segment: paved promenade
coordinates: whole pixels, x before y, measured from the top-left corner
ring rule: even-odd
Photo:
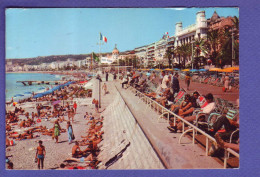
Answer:
[[[216,97],[224,99],[229,101],[235,104],[237,99],[239,98],[239,90],[235,89],[232,89],[231,92],[224,92],[222,91],[222,87],[214,86],[206,84],[204,84],[196,82],[191,82],[189,91],[187,91],[186,86],[184,80],[180,80],[180,87],[184,88],[188,93],[191,93],[196,90],[200,93],[204,95],[206,95],[208,93],[212,93],[214,97]]]
[[[191,141],[187,136],[182,139],[183,144],[178,144],[180,133],[175,134],[168,131],[166,122],[158,122],[157,119],[159,115],[154,111],[147,107],[145,103],[139,101],[139,98],[137,97],[129,90],[122,89],[121,86],[120,81],[114,81],[110,80],[111,81],[107,82],[110,93],[101,99],[102,106],[101,110],[105,108],[108,104],[108,102],[112,101],[114,97],[113,92],[114,94],[115,88],[112,88],[116,86],[122,95],[130,109],[133,114],[138,121],[142,128],[144,132],[147,136],[153,147],[164,159],[167,163],[168,168],[173,169],[205,169],[210,168],[214,169],[219,168],[223,168],[223,165],[218,162],[214,159],[205,155],[205,151],[196,144],[194,146]],[[121,113],[121,117],[124,118],[124,113]],[[106,79],[102,78],[103,80],[102,85]],[[142,156],[139,157],[142,159]]]

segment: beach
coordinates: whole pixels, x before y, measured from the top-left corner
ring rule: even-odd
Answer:
[[[36,149],[40,140],[42,141],[46,149],[46,161],[43,169],[54,169],[58,167],[67,159],[72,157],[72,149],[74,143],[68,143],[67,121],[69,121],[68,116],[74,117],[74,122],[70,117],[70,121],[72,125],[75,138],[74,142],[78,140],[82,140],[81,136],[87,136],[91,123],[87,125],[90,117],[85,116],[87,112],[96,118],[99,118],[99,114],[96,112],[92,103],[92,86],[85,89],[83,87],[86,83],[90,86],[92,81],[83,80],[79,78],[75,77],[76,82],[68,82],[67,86],[59,86],[53,87],[53,94],[36,98],[31,97],[26,99],[20,103],[7,105],[6,108],[7,113],[6,117],[7,127],[11,129],[6,131],[6,137],[11,141],[10,145],[6,149],[6,155],[10,162],[14,163],[14,169],[20,170],[25,169],[38,169],[36,162],[35,164]],[[51,134],[46,135],[46,133],[51,131],[54,126],[55,121],[59,122],[61,130],[58,143],[55,143],[55,139],[52,138]],[[27,135],[28,130],[33,132],[33,138]],[[40,115],[35,115],[38,111],[38,105],[41,105]],[[21,128],[21,125],[24,119],[25,123]],[[86,145],[81,148],[85,149],[88,146]],[[21,134],[23,137],[16,137]],[[58,100],[62,97],[62,101]],[[75,103],[77,103],[76,109],[75,107]],[[45,92],[37,94],[44,94]]]
[[[67,132],[60,134],[58,145],[54,141],[51,136],[41,135],[39,137],[29,140],[16,141],[16,145],[6,148],[6,155],[8,156],[13,155],[9,159],[14,163],[15,169],[20,170],[28,169],[37,170],[37,163],[34,162],[36,151],[38,144],[38,140],[42,140],[44,145],[46,149],[46,156],[45,165],[44,169],[50,169],[59,167],[62,162],[68,158],[71,158],[71,150],[74,144],[68,144],[68,136]],[[79,106],[77,112],[75,116],[75,122],[71,125],[73,125],[74,132],[76,140],[80,140],[82,135],[85,135],[88,128],[87,121],[84,117],[85,112],[94,112],[94,108],[90,106]],[[54,119],[50,121],[43,121],[37,125],[45,126],[48,128],[52,128],[54,123]],[[66,128],[67,121],[63,121],[61,124],[61,128]]]

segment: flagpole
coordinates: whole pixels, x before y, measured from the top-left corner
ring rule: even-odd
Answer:
[[[99,70],[100,72],[100,68],[99,64],[101,60],[101,39],[100,37],[99,44],[99,61],[98,62]],[[101,33],[100,31],[100,35],[101,37]]]

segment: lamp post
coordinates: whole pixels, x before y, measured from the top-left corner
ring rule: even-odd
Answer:
[[[232,56],[231,67],[234,66],[234,55],[235,57],[234,52],[234,37],[233,26],[232,29]]]
[[[192,61],[191,59],[192,67],[192,71],[193,69],[193,61],[194,63],[193,59],[194,61],[193,54],[193,48],[194,40],[191,41],[192,47]]]

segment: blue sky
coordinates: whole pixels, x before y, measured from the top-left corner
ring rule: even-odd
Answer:
[[[22,9],[14,8],[6,10],[6,58],[27,58],[31,57],[55,55],[76,54],[85,54],[93,52],[99,53],[99,47],[97,44],[99,41],[99,31],[108,38],[108,42],[101,46],[101,52],[111,52],[116,44],[119,51],[131,50],[137,47],[143,46],[159,40],[165,32],[169,32],[169,36],[173,36],[175,32],[175,22],[183,21],[183,27],[194,24],[196,19],[196,13],[204,9],[206,13],[206,18],[210,18],[215,9],[220,16],[239,16],[239,12],[238,8],[191,8],[187,9],[179,8],[125,8],[121,9],[105,8],[42,8]]]

